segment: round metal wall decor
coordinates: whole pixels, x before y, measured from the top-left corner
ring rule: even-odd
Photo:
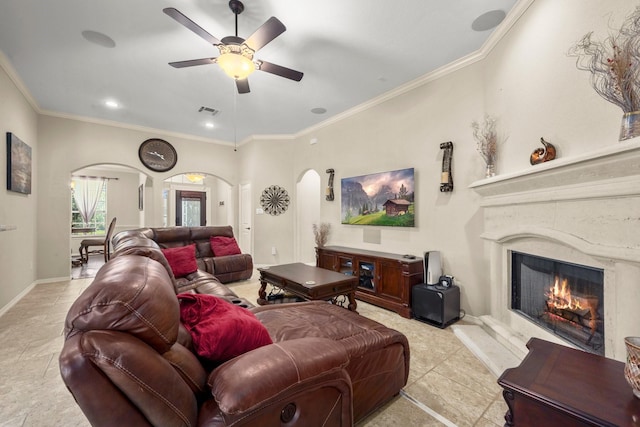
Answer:
[[[264,189],[260,198],[260,203],[263,209],[270,215],[280,215],[286,211],[290,202],[289,196],[286,190],[276,185],[272,185]]]

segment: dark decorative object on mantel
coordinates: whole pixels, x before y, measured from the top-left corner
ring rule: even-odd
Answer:
[[[450,142],[441,143],[440,148],[445,150],[443,156],[442,169],[440,189],[441,192],[451,192],[453,189],[453,179],[451,169],[453,146],[452,141],[448,141]]]
[[[31,188],[32,152],[31,147],[10,132],[6,132],[7,148],[7,190],[27,194],[31,194]]]
[[[552,160],[556,159],[556,150],[555,146],[550,143],[546,141],[541,136],[540,140],[544,147],[535,149],[530,157],[530,164],[534,165],[546,162]]]
[[[326,200],[329,201],[333,201],[334,199],[334,187],[333,189],[334,176],[335,172],[333,168],[331,168],[326,170],[326,173],[330,174],[326,191]]]

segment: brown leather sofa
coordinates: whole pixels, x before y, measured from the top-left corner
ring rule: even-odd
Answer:
[[[340,307],[322,301],[273,305],[249,308],[266,328],[273,343],[248,352],[216,366],[204,363],[194,354],[192,337],[180,322],[180,310],[175,279],[157,243],[131,232],[117,241],[114,256],[99,271],[91,285],[82,293],[69,310],[65,323],[65,342],[59,359],[61,376],[83,411],[93,426],[351,426],[395,396],[406,383],[409,370],[409,347],[405,336],[376,322]],[[216,281],[214,277],[203,272],[189,292],[211,291],[224,296],[228,287]]]
[[[243,254],[220,256],[214,256],[210,243],[210,237],[215,236],[234,237],[232,226],[206,226],[202,227],[189,227],[141,228],[132,231],[140,232],[148,238],[153,240],[162,248],[169,248],[196,244],[196,259],[200,270],[205,271],[216,276],[220,282],[225,283],[249,279],[253,272],[253,262],[250,254]],[[114,237],[114,243],[126,235]]]

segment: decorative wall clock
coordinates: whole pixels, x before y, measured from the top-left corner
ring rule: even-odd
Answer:
[[[270,215],[280,215],[286,211],[290,202],[289,196],[286,190],[276,185],[272,185],[264,189],[260,198],[260,203],[263,209]]]
[[[149,169],[158,172],[165,172],[173,168],[177,162],[177,153],[174,147],[168,142],[164,140],[155,138],[145,140],[140,146],[138,154],[141,162]]]

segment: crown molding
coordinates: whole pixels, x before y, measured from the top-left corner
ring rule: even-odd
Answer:
[[[41,110],[40,114],[46,116],[65,119],[106,126],[114,127],[148,133],[155,135],[162,135],[208,143],[229,146],[233,147],[234,143],[215,139],[202,137],[191,134],[176,132],[156,128],[148,127],[103,119],[92,118],[76,115],[45,110]]]
[[[0,66],[9,77],[9,78],[25,98],[30,105],[36,112],[36,113],[41,114],[42,111],[38,104],[31,94],[11,63],[7,56],[0,50]]]
[[[409,82],[319,123],[302,130],[294,134],[252,135],[237,143],[207,138],[176,132],[106,120],[42,110],[13,67],[4,53],[0,51],[0,66],[38,114],[90,123],[170,136],[233,147],[241,146],[257,140],[294,140],[346,119],[435,80],[457,71],[484,59],[494,48],[532,4],[536,0],[519,0],[512,8],[503,21],[492,33],[479,50],[437,69]]]
[[[482,60],[486,58],[499,42],[509,31],[532,4],[536,0],[520,0],[513,7],[500,25],[496,28],[485,42],[480,49],[455,61],[445,65],[405,84],[391,90],[381,95],[343,112],[315,125],[296,133],[295,137],[298,138],[317,131],[323,128],[374,107],[380,104],[417,88],[427,83],[434,81]]]

